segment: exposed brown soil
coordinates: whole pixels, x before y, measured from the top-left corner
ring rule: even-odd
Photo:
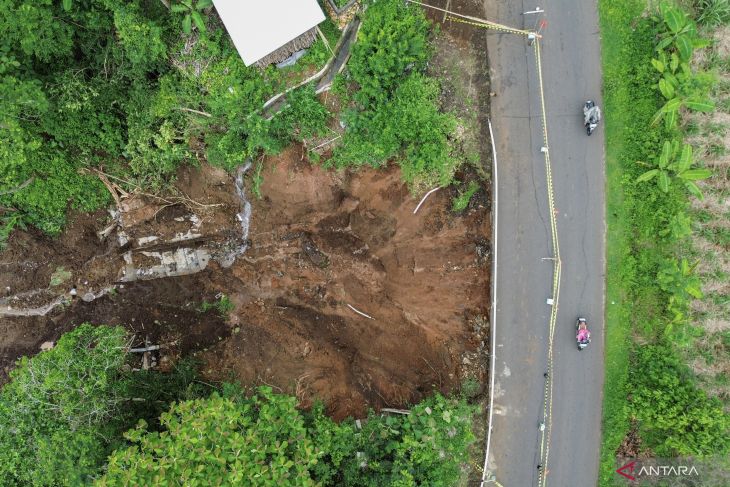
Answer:
[[[167,206],[159,201],[125,202],[128,208],[123,229],[130,241],[121,248],[114,235],[101,242],[97,234],[110,220],[104,212],[75,216],[66,232],[56,241],[34,232],[15,232],[0,259],[0,289],[10,288],[6,295],[24,295],[20,303],[42,301],[76,286],[79,296],[45,316],[0,318],[0,365],[6,373],[18,356],[36,353],[40,345],[83,322],[119,324],[136,333],[138,343],[145,338],[163,345],[163,363],[193,352],[203,361],[203,372],[211,379],[237,379],[247,385],[266,383],[298,396],[304,406],[316,398],[324,400],[332,416],[363,415],[368,407],[404,406],[437,389],[445,392],[457,388],[463,376],[481,378],[484,370],[477,350],[484,345],[489,287],[489,217],[486,193],[478,194],[464,214],[453,215],[449,190],[434,192],[414,216],[413,210],[418,202],[408,192],[397,169],[364,170],[356,174],[326,171],[301,159],[301,148],[294,148],[264,162],[263,200],[253,201],[249,249],[227,270],[212,261],[205,270],[194,275],[121,283],[124,251],[176,245],[170,237],[185,232],[193,210],[182,205]],[[239,209],[231,179],[206,165],[202,170],[188,169],[180,173],[178,187],[193,200],[212,206],[194,213],[201,219],[193,244],[214,242],[240,232],[235,216]],[[199,312],[202,300],[213,301],[218,293],[226,293],[236,307],[226,320],[215,311]],[[114,285],[114,290],[88,303],[78,297]],[[51,275],[64,277],[59,267],[71,272],[62,283],[50,288]],[[149,244],[139,240],[152,234],[159,238]],[[350,306],[373,318],[359,316]]]
[[[268,383],[291,392],[298,391],[305,404],[311,396],[324,399],[334,417],[365,413],[367,406],[403,406],[436,388],[447,392],[459,384],[463,355],[479,345],[469,320],[486,313],[488,290],[488,262],[477,254],[488,252],[488,214],[483,207],[462,216],[451,215],[448,191],[434,193],[415,216],[412,212],[418,202],[411,198],[396,169],[382,171],[366,170],[357,174],[333,173],[299,160],[299,153],[291,151],[265,162],[262,202],[255,202],[250,237],[254,245],[231,270],[242,288],[233,295],[238,333],[203,355],[213,376],[221,378],[230,372],[246,383]],[[374,318],[369,319],[356,313],[350,306]]]

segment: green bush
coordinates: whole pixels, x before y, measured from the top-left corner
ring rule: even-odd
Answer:
[[[638,421],[640,434],[647,445],[659,456],[698,455],[726,455],[730,449],[730,416],[724,411],[721,402],[715,398],[708,398],[707,394],[693,384],[694,379],[675,353],[670,347],[662,345],[648,345],[637,348],[631,375],[633,387],[631,398],[631,412]]]
[[[0,485],[79,485],[95,474],[109,450],[109,438],[119,434],[116,416],[122,401],[117,381],[124,358],[125,334],[121,328],[95,327],[84,325],[63,336],[52,350],[44,352],[33,358],[23,358],[10,374],[10,381],[0,390]]]
[[[260,388],[254,396],[231,398],[213,394],[210,398],[182,402],[174,405],[161,416],[162,433],[148,431],[146,423],[142,422],[125,435],[133,446],[115,451],[109,459],[106,473],[96,484],[100,486],[113,486],[175,484],[189,485],[314,486],[310,471],[322,455],[309,436],[302,417],[296,408],[296,398],[273,394],[270,388]]]
[[[246,398],[236,386],[226,385],[222,395],[214,394],[209,398],[178,403],[161,416],[162,432],[149,431],[144,421],[126,435],[132,445],[111,454],[106,474],[96,483],[101,486],[158,484],[168,482],[181,482],[187,485],[236,484],[275,486],[335,485],[340,486],[381,486],[452,485],[459,477],[461,464],[466,461],[466,448],[473,439],[471,432],[471,408],[464,403],[435,396],[415,406],[407,416],[381,416],[373,413],[358,427],[352,419],[337,424],[325,416],[321,404],[306,412],[297,411],[295,397],[272,393],[269,387],[259,387],[254,395]]]
[[[331,163],[339,167],[365,165],[380,167],[393,158],[401,166],[404,181],[419,187],[450,184],[459,162],[450,154],[449,139],[457,123],[452,115],[441,113],[439,107],[440,86],[437,80],[429,78],[422,74],[431,53],[429,42],[429,24],[421,9],[396,0],[386,0],[374,3],[363,13],[362,26],[348,66],[355,91],[348,98],[355,106],[344,115],[347,128],[342,143],[335,151]]]
[[[372,487],[385,486],[416,486],[455,485],[460,475],[460,466],[468,461],[467,448],[474,439],[471,430],[471,417],[474,411],[463,401],[450,400],[437,395],[416,405],[408,416],[387,416],[381,417],[371,414],[360,431],[349,422],[350,431],[347,435],[351,442],[349,447],[350,455],[344,458],[340,467],[342,480],[329,485],[363,486]]]

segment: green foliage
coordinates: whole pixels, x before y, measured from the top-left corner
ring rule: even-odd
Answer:
[[[449,399],[436,395],[414,406],[409,415],[386,416],[373,413],[358,426],[351,418],[337,425],[325,415],[321,403],[308,411],[298,411],[295,397],[273,393],[269,387],[260,387],[248,398],[239,387],[227,384],[204,400],[210,390],[196,379],[195,363],[183,361],[168,375],[149,371],[125,372],[123,366],[126,355],[126,334],[123,329],[85,324],[64,335],[53,349],[20,361],[0,393],[0,484],[5,485],[83,485],[95,480],[98,485],[158,485],[182,483],[186,485],[343,485],[348,486],[415,485],[452,485],[459,478],[461,465],[467,460],[467,448],[473,440],[470,419],[472,410],[464,400]]]
[[[476,181],[470,181],[467,187],[464,191],[460,191],[458,197],[454,198],[452,205],[452,210],[455,212],[459,212],[464,210],[468,205],[471,199],[475,193],[479,190],[480,186]]]
[[[474,439],[471,432],[471,421],[472,409],[463,401],[449,400],[437,395],[416,405],[407,416],[389,416],[379,417],[372,413],[359,431],[351,426],[346,434],[348,455],[344,456],[340,468],[341,480],[335,481],[334,485],[377,487],[381,486],[454,485],[459,477],[461,464],[467,462],[467,447]]]
[[[167,47],[164,41],[162,27],[154,23],[146,21],[144,15],[139,7],[133,3],[119,8],[114,12],[114,25],[116,29],[127,59],[131,62],[133,68],[142,71],[152,71],[163,60],[167,52]]]
[[[730,0],[694,0],[694,8],[697,22],[702,25],[709,27],[714,27],[727,24],[730,22]]]
[[[313,85],[308,85],[287,94],[287,105],[273,117],[272,124],[272,133],[277,134],[283,141],[292,139],[300,141],[321,135],[326,131],[329,112],[317,99]]]
[[[381,2],[375,2],[364,12],[357,42],[352,48],[352,58],[348,66],[354,80],[359,88],[353,97],[363,110],[374,109],[391,100],[392,94],[410,71],[422,71],[431,55],[431,50],[428,43],[429,23],[420,8],[408,6],[396,0],[386,0]]]
[[[97,482],[98,486],[133,485],[150,485],[164,483],[181,483],[185,485],[236,485],[243,484],[255,486],[294,485],[300,486],[315,485],[309,471],[323,454],[314,445],[306,430],[302,416],[296,409],[296,398],[273,394],[270,388],[261,387],[251,398],[235,397],[223,397],[214,393],[210,398],[176,403],[161,418],[164,433],[150,432],[143,421],[125,436],[134,444],[128,448],[115,451],[110,458],[106,474]]]
[[[279,152],[292,138],[301,139],[321,132],[326,125],[327,113],[309,88],[291,93],[289,107],[269,121],[261,112],[262,104],[282,87],[281,73],[274,69],[245,68],[223,27],[205,28],[202,11],[212,6],[210,0],[175,2],[171,14],[160,1],[136,0],[121,2],[113,0],[64,1],[1,0],[0,5],[0,89],[4,95],[0,100],[0,206],[16,211],[21,220],[54,235],[62,229],[68,209],[90,211],[109,202],[108,192],[88,169],[104,165],[104,170],[148,192],[162,191],[171,181],[180,165],[198,162],[189,147],[193,146],[212,163],[231,169],[260,152]],[[180,36],[178,20],[197,29],[195,37]]]
[[[0,216],[0,250],[3,250],[7,244],[7,242],[11,233],[16,226],[24,229],[24,225],[20,214],[16,213],[11,213],[7,215]]]
[[[693,272],[700,261],[691,264],[684,258],[679,261],[668,261],[664,262],[657,275],[657,280],[659,287],[669,295],[668,308],[674,315],[674,322],[682,322],[687,319],[685,314],[691,299],[701,299],[703,296],[699,279]]]
[[[0,485],[77,485],[95,473],[108,451],[107,439],[116,429],[115,414],[122,400],[116,383],[124,358],[125,332],[120,328],[82,326],[63,336],[52,350],[44,352],[33,358],[22,358],[10,375],[10,380],[0,392]]]
[[[668,193],[671,182],[675,179],[682,182],[689,191],[700,199],[704,199],[702,193],[695,181],[705,179],[710,177],[712,173],[709,169],[699,168],[692,168],[693,162],[692,147],[688,144],[684,144],[679,155],[679,140],[664,141],[661,152],[657,159],[658,168],[652,169],[642,174],[637,178],[637,182],[643,182],[651,180],[655,178],[659,187],[664,193]]]
[[[342,485],[346,486],[419,485],[453,485],[459,476],[461,463],[466,461],[466,448],[473,439],[470,428],[471,409],[464,403],[435,396],[414,407],[409,416],[382,416],[371,413],[360,429],[351,419],[338,425],[325,416],[321,404],[304,413],[297,410],[295,397],[275,394],[267,387],[259,387],[255,394],[247,398],[235,386],[224,386],[223,395],[213,394],[210,398],[183,402],[175,405],[161,417],[162,432],[150,432],[144,422],[126,435],[133,445],[114,452],[110,458],[107,473],[96,483],[101,486],[158,484],[166,482],[181,482],[187,485],[236,484],[257,485]]]
[[[681,107],[702,112],[711,112],[714,108],[714,104],[707,96],[711,85],[705,82],[703,77],[693,74],[690,63],[695,48],[708,46],[708,41],[699,38],[695,24],[686,13],[669,1],[665,0],[660,3],[660,15],[655,20],[660,27],[659,40],[656,48],[659,58],[652,59],[651,63],[662,76],[657,83],[657,87],[667,101],[654,116],[654,124],[663,118],[668,131],[676,127]]]
[[[720,401],[715,398],[710,398],[694,385],[686,367],[682,365],[674,352],[667,346],[658,345],[639,347],[636,352],[635,363],[632,369],[632,381],[634,385],[631,401],[631,413],[639,422],[640,434],[658,456],[697,455],[726,455],[730,449],[730,416],[723,409]]]
[[[630,402],[637,390],[647,391],[641,377],[642,366],[629,362],[631,350],[641,351],[642,346],[632,342],[631,337],[639,336],[642,343],[664,340],[675,342],[687,331],[686,303],[700,290],[691,265],[682,253],[692,229],[687,194],[687,183],[708,175],[707,171],[692,168],[692,148],[673,141],[681,141],[683,107],[690,109],[710,109],[709,105],[692,105],[696,101],[705,101],[713,82],[712,76],[691,70],[687,61],[693,50],[706,44],[698,39],[695,27],[683,12],[670,5],[662,5],[658,16],[648,17],[643,14],[647,4],[641,0],[601,0],[599,4],[602,38],[607,169],[607,296],[606,363],[600,485],[613,485],[616,452],[629,429],[632,414],[639,419],[643,444],[648,449],[661,448],[674,441],[669,427],[652,428],[652,410],[665,414],[684,407],[684,399],[674,403],[671,393],[662,393],[663,404],[646,401],[640,406]],[[678,371],[662,362],[653,370],[654,392],[659,393]],[[715,414],[714,406],[700,400],[696,417]],[[693,387],[691,374],[683,372],[682,387]],[[676,351],[666,346],[667,361],[676,361]],[[648,171],[635,161],[651,161],[653,167]],[[651,179],[657,180],[658,184],[636,184]],[[656,125],[658,111],[665,123]],[[691,39],[689,47],[681,38]]]
[[[70,208],[84,211],[94,209],[107,202],[108,196],[98,180],[83,172],[84,168],[113,160],[121,156],[125,143],[127,122],[125,111],[130,100],[130,89],[141,78],[155,78],[166,53],[164,38],[169,15],[161,4],[143,1],[117,2],[110,0],[91,0],[87,2],[69,2],[5,0],[0,9],[0,28],[4,33],[0,42],[0,83],[3,93],[0,110],[0,204],[14,208],[21,214],[24,221],[35,225],[49,233],[58,233],[65,222],[65,213]],[[3,195],[6,188],[13,188],[31,178],[33,183],[19,191]],[[150,93],[148,89],[138,93],[143,99]]]
[[[204,300],[201,304],[199,308],[199,312],[206,312],[210,310],[215,309],[221,316],[226,317],[236,306],[231,302],[229,297],[225,294],[221,294],[216,301],[210,302]]]
[[[404,180],[414,186],[449,185],[458,163],[451,155],[448,140],[455,128],[455,117],[439,112],[438,102],[440,88],[437,80],[431,79],[422,74],[431,53],[428,36],[429,24],[421,9],[396,0],[386,0],[371,4],[363,15],[362,26],[348,66],[355,90],[350,100],[354,106],[344,117],[347,127],[343,141],[334,154],[332,163],[339,167],[368,164],[378,168],[394,157],[402,169]]]
[[[128,372],[122,367],[126,357],[126,332],[120,328],[84,324],[62,336],[54,348],[31,358],[22,358],[10,375],[10,380],[0,392],[0,485],[62,486],[87,484],[98,475],[108,455],[122,440],[122,433],[142,418],[157,427],[160,415],[174,401],[193,399],[209,393],[208,388],[196,380],[195,365],[188,361],[181,361],[170,374],[148,371]],[[140,402],[129,398],[144,398]]]
[[[203,15],[204,15],[204,9],[211,7],[213,4],[212,0],[198,0],[194,2],[193,0],[181,0],[171,5],[172,12],[183,14],[182,27],[185,34],[190,35],[192,31],[193,24],[199,31],[205,32],[206,28]]]

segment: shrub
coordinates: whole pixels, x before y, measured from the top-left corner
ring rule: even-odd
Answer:
[[[671,348],[663,345],[648,345],[637,348],[634,366],[631,370],[631,379],[634,386],[631,397],[631,410],[634,417],[638,419],[641,437],[658,456],[697,455],[726,455],[730,449],[730,417],[723,409],[719,400],[709,397],[695,386],[686,366],[682,365],[679,358]]]
[[[115,414],[123,399],[119,394],[117,379],[124,359],[124,331],[120,328],[82,326],[63,336],[52,350],[44,352],[33,358],[22,358],[10,375],[10,380],[0,392],[0,484],[8,485],[78,485],[95,473],[109,451],[108,438],[114,434],[116,427]]]
[[[451,184],[458,162],[450,153],[449,139],[455,128],[455,119],[452,115],[441,113],[438,105],[440,86],[437,80],[426,77],[422,72],[431,54],[428,37],[429,23],[421,10],[396,0],[387,0],[373,3],[364,13],[362,27],[349,64],[351,78],[356,89],[352,95],[353,108],[344,114],[347,129],[341,145],[335,152],[331,164],[341,167],[367,164],[376,167],[383,166],[389,159],[395,159],[402,169],[403,179],[413,187],[420,187]]]
[[[165,432],[161,433],[148,431],[146,423],[142,422],[124,436],[133,443],[130,447],[115,451],[110,458],[106,473],[96,484],[100,486],[147,485],[166,483],[181,483],[185,485],[283,485],[310,486],[315,485],[309,472],[322,454],[314,445],[306,430],[302,417],[296,409],[296,398],[273,394],[270,388],[261,388],[250,398],[231,398],[213,394],[210,398],[182,402],[174,405],[160,417]]]
[[[446,399],[438,395],[415,406],[407,416],[382,416],[372,413],[360,428],[350,419],[338,425],[325,416],[323,407],[318,405],[308,412],[297,411],[295,397],[273,393],[269,387],[259,387],[252,396],[246,398],[236,386],[225,385],[223,395],[213,394],[210,398],[180,402],[161,416],[162,432],[150,432],[144,422],[125,435],[133,445],[114,452],[110,458],[107,472],[98,482],[99,486],[146,485],[154,483],[181,482],[187,485],[233,484],[260,485],[321,485],[374,486],[453,485],[460,475],[460,464],[466,461],[467,447],[473,439],[471,432],[470,409],[465,402]]]
[[[455,212],[459,212],[464,210],[468,205],[471,199],[475,193],[479,190],[480,186],[476,181],[470,181],[468,187],[463,191],[459,191],[459,196],[453,200],[452,209]]]

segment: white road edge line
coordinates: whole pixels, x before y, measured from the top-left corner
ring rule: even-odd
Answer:
[[[483,486],[486,481],[487,475],[491,440],[493,415],[494,390],[496,355],[496,323],[497,281],[497,262],[498,240],[498,164],[496,148],[491,121],[488,117],[488,125],[491,139],[493,166],[493,241],[492,286],[491,327],[491,343],[490,352],[491,356],[490,373],[489,409],[485,457],[481,485]]]

